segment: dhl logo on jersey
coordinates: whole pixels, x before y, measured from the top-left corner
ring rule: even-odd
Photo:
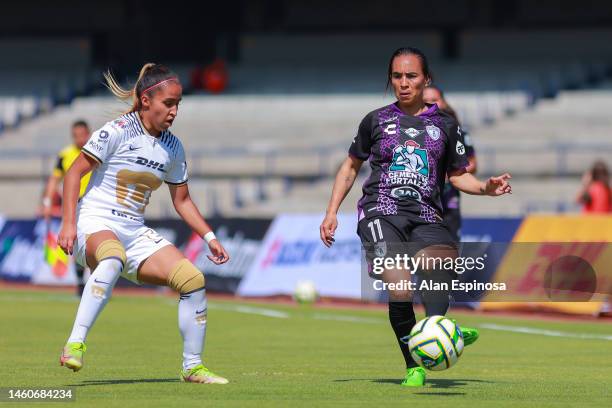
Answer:
[[[139,156],[134,160],[130,160],[131,162],[144,166],[148,168],[156,169],[161,172],[167,172],[164,168],[164,164],[148,159],[144,157]]]

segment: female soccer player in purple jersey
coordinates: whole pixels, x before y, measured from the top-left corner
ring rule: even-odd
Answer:
[[[190,198],[185,154],[181,141],[168,130],[178,114],[178,107],[182,97],[182,88],[178,76],[163,65],[150,63],[143,66],[135,86],[128,90],[123,89],[110,74],[106,75],[107,85],[114,95],[133,104],[127,112],[94,132],[65,176],[63,222],[58,242],[65,252],[76,255],[77,262],[93,271],[85,287],[71,333],[60,357],[60,364],[74,371],[82,369],[86,337],[111,296],[112,290],[120,275],[133,281],[168,286],[180,293],[178,311],[179,329],[183,339],[183,362],[180,377],[185,382],[227,384],[227,380],[204,367],[201,357],[207,326],[207,301],[204,275],[177,248],[144,223],[144,213],[151,194],[165,182],[168,186],[174,208],[184,221],[207,242],[212,255],[208,257],[214,264],[223,264],[229,260],[229,256]],[[80,179],[92,170],[92,175],[86,191],[77,203]]]
[[[333,244],[335,231],[338,225],[336,213],[351,188],[364,161],[370,160],[371,174],[363,186],[363,195],[358,204],[358,233],[370,262],[376,258],[391,257],[395,254],[406,253],[415,258],[457,256],[452,236],[442,222],[441,194],[446,175],[455,188],[469,194],[495,196],[511,193],[508,174],[490,178],[484,183],[465,170],[468,165],[463,137],[459,126],[452,116],[442,111],[435,105],[426,104],[423,99],[424,88],[432,82],[426,57],[420,50],[413,48],[400,48],[393,53],[388,66],[388,86],[392,85],[397,101],[367,114],[360,124],[346,159],[337,173],[326,215],[320,227],[321,240],[328,247]],[[411,290],[403,289],[389,290],[389,317],[407,366],[407,372],[402,386],[423,386],[425,381],[425,370],[417,365],[411,357],[408,349],[407,340],[416,320],[413,308]],[[449,307],[448,292],[433,289],[420,292],[427,316],[444,315]],[[410,273],[397,267],[383,270],[381,278],[386,283],[397,283],[410,278]],[[423,268],[417,271],[420,276],[448,282],[452,274],[441,270]],[[476,330],[462,328],[465,344],[473,343],[479,334]]]

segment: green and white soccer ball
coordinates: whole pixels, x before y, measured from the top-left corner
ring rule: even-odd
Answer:
[[[312,303],[316,301],[318,294],[314,282],[307,280],[303,280],[298,282],[295,288],[294,295],[294,300],[299,303]]]
[[[464,345],[463,337],[459,327],[450,320],[442,316],[431,316],[420,321],[415,325],[411,331],[408,343],[410,352],[414,360],[421,366],[429,370],[437,371],[447,369],[453,366],[457,362],[463,351]]]

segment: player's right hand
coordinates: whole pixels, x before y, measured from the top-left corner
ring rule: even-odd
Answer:
[[[331,246],[335,240],[334,237],[338,224],[336,214],[327,214],[322,222],[320,226],[320,236],[322,241],[326,247],[331,247]]]
[[[63,224],[58,237],[58,244],[61,248],[66,254],[72,255],[74,247],[74,243],[76,238],[76,225],[69,225]]]

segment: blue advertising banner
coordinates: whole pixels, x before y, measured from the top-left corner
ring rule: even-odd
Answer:
[[[55,246],[50,248],[49,244],[53,243],[60,226],[60,220],[54,219],[47,222],[41,219],[32,220],[6,220],[0,231],[0,278],[10,281],[55,285],[75,285],[76,279],[72,264],[65,255],[60,261],[54,256],[55,250],[59,249]]]

